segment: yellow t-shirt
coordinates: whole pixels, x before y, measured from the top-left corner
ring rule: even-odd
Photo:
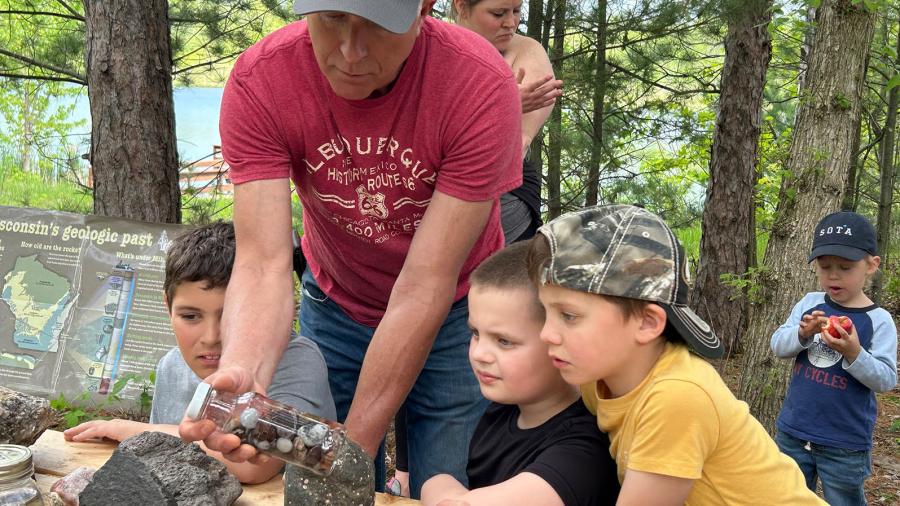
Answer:
[[[634,390],[621,397],[609,400],[605,385],[594,383],[582,386],[583,399],[591,412],[596,414],[599,428],[608,433],[611,441],[610,452],[617,462],[619,482],[623,482],[627,469],[695,480],[686,505],[744,504],[753,505],[768,504],[826,504],[807,488],[801,472],[794,461],[780,452],[775,443],[762,426],[750,413],[746,403],[735,398],[713,367],[700,358],[691,354],[685,346],[667,343],[665,351],[647,377]]]

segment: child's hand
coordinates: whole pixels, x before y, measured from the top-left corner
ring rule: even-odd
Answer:
[[[823,311],[819,311],[817,310],[803,316],[799,325],[799,335],[803,340],[807,340],[816,334],[822,332],[825,325],[827,325],[828,320]]]
[[[108,439],[120,442],[132,436],[152,429],[149,424],[128,420],[114,419],[112,420],[94,420],[83,423],[77,426],[64,431],[64,437],[67,441],[82,442],[94,439]]]
[[[861,347],[855,325],[851,327],[850,332],[845,331],[842,326],[838,325],[833,328],[840,334],[841,338],[835,338],[828,332],[821,332],[822,340],[832,349],[841,353],[848,362],[852,364],[856,359],[861,351]]]

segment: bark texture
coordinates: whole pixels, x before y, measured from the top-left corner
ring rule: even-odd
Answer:
[[[171,55],[168,22],[168,3],[164,0],[130,0],[119,2],[85,1],[86,45],[86,62],[92,129],[90,158],[93,174],[95,214],[128,218],[152,222],[177,223],[181,221],[181,213],[171,73]]]
[[[739,338],[746,326],[747,302],[743,294],[720,282],[723,274],[744,274],[750,266],[750,255],[755,246],[755,235],[751,227],[753,222],[758,140],[760,136],[763,92],[768,64],[771,57],[771,41],[767,28],[771,15],[771,1],[755,0],[742,4],[739,11],[728,13],[728,30],[725,41],[725,61],[721,81],[721,92],[710,160],[710,176],[703,215],[699,263],[696,283],[691,296],[691,307],[710,324],[725,346],[726,356],[739,350]]]
[[[597,50],[595,58],[595,70],[593,96],[593,112],[592,116],[593,134],[593,140],[586,193],[585,206],[597,205],[599,190],[599,179],[601,171],[602,157],[604,145],[603,128],[603,122],[605,107],[605,99],[608,76],[606,65],[607,13],[607,0],[599,0],[596,12],[597,34]]]
[[[886,269],[889,260],[888,255],[890,249],[891,237],[892,208],[894,202],[893,193],[896,169],[894,164],[896,131],[898,108],[898,99],[900,99],[900,87],[894,86],[888,93],[888,106],[879,155],[880,175],[880,191],[876,227],[878,251],[881,257],[882,272]],[[879,275],[875,279],[872,292],[873,299],[876,303],[880,303],[883,289],[883,276]],[[896,53],[897,55],[894,60],[895,68],[900,68],[900,53]],[[897,36],[895,51],[900,50],[900,35]]]
[[[758,278],[760,297],[751,306],[748,330],[744,340],[744,361],[740,389],[741,398],[748,402],[752,412],[771,433],[781,406],[788,381],[791,361],[776,359],[768,347],[772,333],[785,319],[796,302],[806,293],[816,289],[815,276],[807,261],[814,226],[823,215],[838,210],[851,158],[855,119],[859,113],[866,59],[873,34],[875,15],[861,4],[853,5],[850,0],[824,0],[817,12],[817,28],[799,108],[787,168],[791,175],[783,181],[775,220],[766,249],[764,270]]]
[[[563,97],[560,95],[551,114],[548,132],[549,136],[548,177],[547,185],[548,189],[548,219],[552,220],[560,215],[562,211],[561,194],[561,180],[562,124]],[[554,0],[553,28],[553,42],[550,57],[557,80],[562,78],[562,58],[564,53],[566,4],[566,0]]]

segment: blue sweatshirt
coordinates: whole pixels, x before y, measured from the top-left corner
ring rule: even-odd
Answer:
[[[786,322],[778,328],[771,338],[771,349],[780,358],[796,357],[792,371],[790,385],[776,425],[778,430],[800,439],[823,445],[852,450],[869,450],[872,445],[872,434],[877,414],[877,407],[874,392],[890,391],[897,383],[897,331],[890,314],[876,305],[862,308],[846,308],[834,302],[821,291],[808,294],[796,304]],[[856,328],[862,349],[856,360],[851,364],[838,353],[826,345],[818,333],[804,344],[799,338],[799,326],[802,316],[815,310],[823,311],[825,316],[838,315],[848,316]]]

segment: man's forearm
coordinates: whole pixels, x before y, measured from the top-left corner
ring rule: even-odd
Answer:
[[[432,286],[420,285],[406,288],[396,286],[386,313],[374,335],[368,349],[361,371],[356,391],[346,423],[350,437],[371,455],[375,454],[389,424],[423,367],[436,336],[446,317],[452,302],[452,293]],[[402,343],[403,353],[396,353],[398,343]]]
[[[236,266],[227,289],[226,302],[222,320],[223,351],[219,367],[241,366],[253,373],[257,383],[264,388],[268,387],[280,359],[288,343],[294,308],[292,279],[290,271],[281,269],[268,270],[256,267],[244,268]]]

